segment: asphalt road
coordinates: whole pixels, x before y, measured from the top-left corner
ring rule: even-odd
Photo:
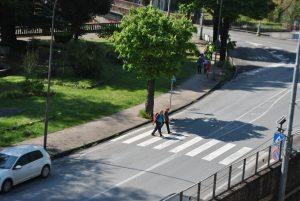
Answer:
[[[73,200],[88,201],[97,200],[102,201],[137,200],[158,200],[170,194],[188,187],[214,173],[247,154],[270,145],[273,134],[276,127],[276,121],[283,115],[287,115],[289,106],[291,82],[295,57],[296,41],[280,40],[264,37],[258,38],[251,34],[236,32],[231,32],[232,39],[238,41],[238,48],[233,54],[237,59],[237,64],[246,68],[254,70],[242,73],[235,79],[202,100],[183,111],[172,116],[172,135],[162,138],[150,136],[151,124],[145,127],[94,147],[55,161],[52,176],[46,180],[36,179],[19,186],[7,195],[0,195],[0,201],[28,201]],[[294,130],[300,130],[300,98],[298,94]]]

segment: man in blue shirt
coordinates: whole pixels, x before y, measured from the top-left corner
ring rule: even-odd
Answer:
[[[160,111],[160,113],[156,115],[155,114],[154,121],[155,125],[156,125],[154,130],[153,131],[151,135],[153,135],[154,136],[156,131],[158,130],[159,133],[162,138],[163,136],[161,130],[162,127],[164,123],[164,112],[162,111]]]

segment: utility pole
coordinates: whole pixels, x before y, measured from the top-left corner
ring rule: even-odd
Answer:
[[[218,25],[218,30],[217,41],[219,41],[220,32],[221,22],[222,8],[223,4],[223,0],[220,0],[219,16]]]
[[[200,13],[201,11],[200,21],[199,25],[200,23],[200,31],[199,36],[200,34],[199,39],[202,40],[203,40],[203,25],[204,15],[203,8],[201,8]]]
[[[48,119],[49,104],[50,92],[51,78],[51,74],[52,56],[53,49],[54,31],[54,27],[55,15],[56,5],[58,0],[55,0],[55,2],[53,8],[51,32],[50,50],[49,59],[48,73],[47,88],[46,102],[45,109],[45,118],[44,135],[44,143],[43,145],[45,150],[47,147],[47,141],[48,129],[48,125],[49,117]]]
[[[299,73],[300,57],[299,52],[300,54],[300,37],[298,40],[298,48],[295,67],[294,66],[293,82],[291,99],[289,115],[288,124],[288,133],[286,138],[286,142],[284,145],[284,149],[283,153],[284,153],[282,162],[281,171],[280,185],[279,194],[279,201],[284,201],[285,197],[286,184],[288,171],[289,159],[292,149],[292,139],[293,141],[292,135],[293,121],[294,117],[294,113],[296,101],[297,90]]]
[[[170,15],[171,1],[172,0],[168,0],[168,12],[167,10],[168,16]]]

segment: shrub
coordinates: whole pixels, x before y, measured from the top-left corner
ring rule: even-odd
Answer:
[[[70,42],[71,38],[72,40],[73,35],[71,33],[67,32],[64,32],[60,33],[56,33],[54,34],[54,38],[56,43],[61,43],[65,44],[69,42]]]
[[[101,38],[106,38],[112,36],[115,31],[119,31],[121,29],[114,24],[105,24],[107,25],[102,25],[101,29],[98,31],[97,35]]]
[[[37,80],[27,79],[22,83],[22,87],[23,93],[29,95],[33,95],[37,96],[45,94],[44,93],[44,85],[42,81],[41,80]]]
[[[150,116],[147,112],[146,114],[146,111],[142,109],[142,110],[139,111],[139,115],[138,116],[143,118],[151,120],[152,119],[151,114]]]
[[[28,51],[25,56],[23,60],[23,62],[22,67],[25,74],[25,77],[28,78],[34,77],[36,76],[36,72],[38,63],[38,53],[33,51]]]
[[[66,56],[69,64],[72,68],[76,76],[85,78],[88,77],[96,77],[100,72],[102,66],[103,52],[101,48],[99,45],[91,43],[79,41],[70,42],[67,48]]]

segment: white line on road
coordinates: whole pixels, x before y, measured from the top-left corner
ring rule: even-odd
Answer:
[[[162,137],[158,137],[156,136],[152,138],[143,142],[139,143],[138,146],[144,147],[159,141],[163,139]],[[166,135],[163,136],[165,137],[170,137],[171,135],[170,134],[166,134]]]
[[[143,133],[127,140],[122,143],[129,144],[144,138],[150,135],[152,131],[148,131],[148,132]]]
[[[196,137],[183,144],[178,146],[171,150],[170,151],[170,152],[175,153],[177,153],[197,143],[203,139],[202,137]]]
[[[245,41],[245,43],[247,43],[256,47],[263,46],[263,44],[256,43],[248,41]]]
[[[144,127],[133,131],[129,133],[123,135],[119,137],[113,138],[115,139],[110,140],[111,142],[115,142],[125,138],[133,135],[143,130],[145,130],[151,127],[149,126],[145,127]]]
[[[208,161],[210,161],[221,155],[227,151],[231,149],[237,145],[229,143],[220,148],[208,155],[201,159]]]
[[[154,149],[161,150],[178,142],[181,140],[183,140],[188,136],[174,136],[173,139],[170,139],[165,142],[158,145],[154,147]]]
[[[197,148],[185,154],[185,155],[193,157],[204,151],[217,144],[221,142],[218,140],[213,139]]]
[[[228,165],[234,161],[238,159],[253,149],[247,147],[243,147],[243,148],[234,153],[220,162],[219,163],[224,165]]]
[[[149,172],[160,166],[165,165],[163,164],[167,163],[172,160],[175,159],[176,154],[175,154],[171,156],[150,167],[145,170],[141,171],[140,173],[136,174],[131,177],[127,178],[127,179],[122,181],[108,189],[98,193],[94,195],[85,201],[89,201],[95,199],[101,195],[106,193],[110,191],[115,188],[120,186],[137,178],[148,172]]]

